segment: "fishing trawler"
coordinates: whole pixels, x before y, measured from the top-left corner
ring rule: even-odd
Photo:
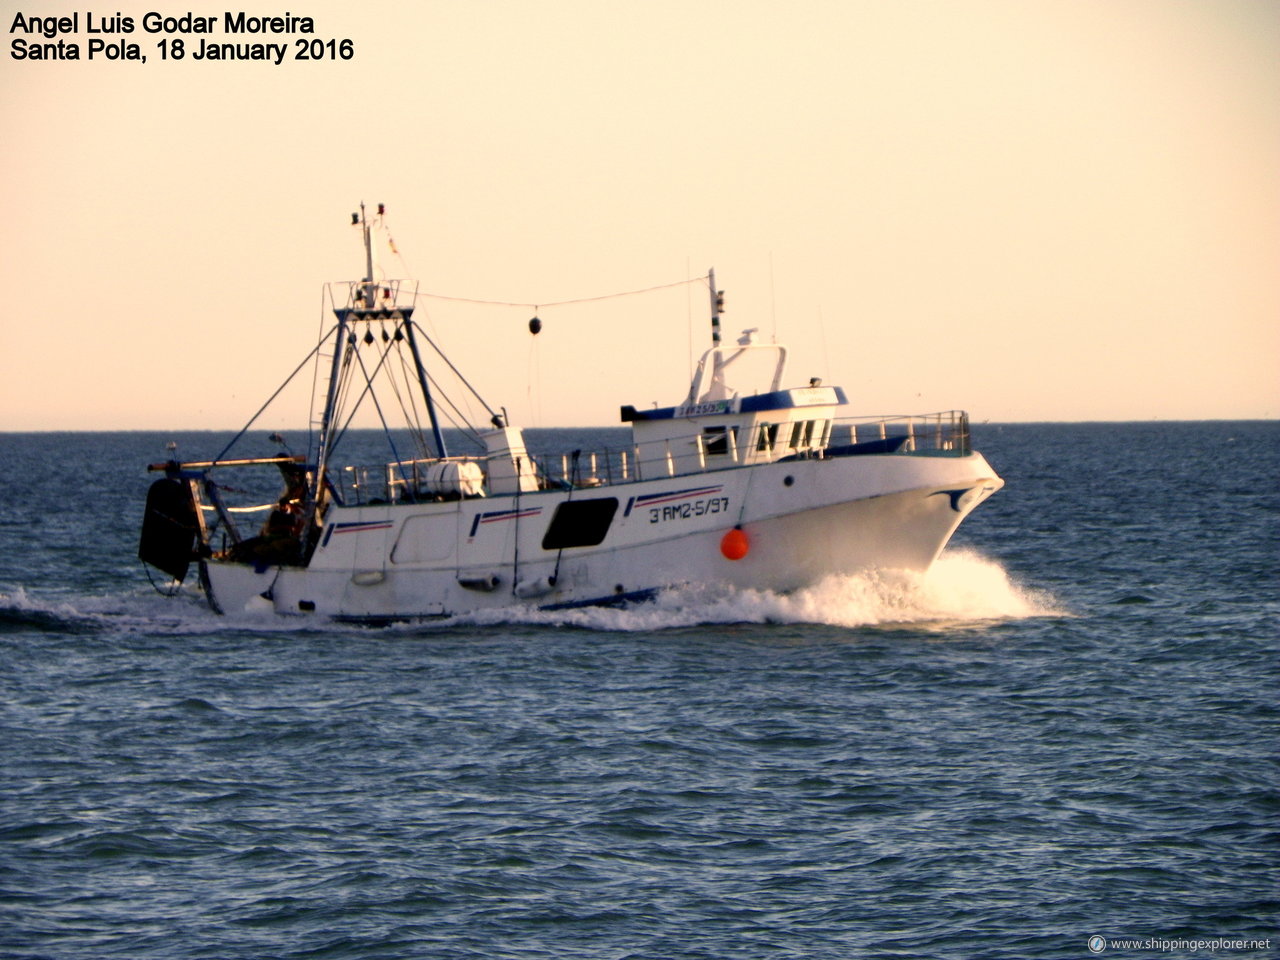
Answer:
[[[229,453],[253,420],[213,459],[153,463],[138,557],[181,585],[195,564],[200,587],[213,610],[231,615],[251,611],[372,623],[444,616],[515,605],[548,609],[643,602],[668,587],[699,583],[787,592],[835,575],[876,569],[922,571],[931,566],[963,518],[1004,483],[970,444],[968,417],[961,411],[902,417],[843,417],[847,396],[839,386],[785,383],[787,350],[747,330],[727,344],[722,338],[723,295],[708,272],[711,337],[685,396],[667,408],[620,408],[631,439],[618,449],[544,457],[528,451],[523,431],[485,403],[490,422],[474,429],[476,451],[458,456],[448,450],[428,348],[436,347],[413,317],[421,296],[412,282],[377,278],[371,236],[383,226],[384,208],[368,215],[363,206],[351,219],[364,238],[365,276],[325,288],[333,324],[310,354],[324,388],[307,453],[235,458]],[[394,388],[400,408],[410,387],[414,456],[403,460],[396,449],[377,467],[337,467],[340,447],[357,406],[378,402],[379,378],[400,370],[403,382]],[[267,471],[279,495],[264,504],[234,506],[241,471]],[[439,367],[458,371],[438,349]]]

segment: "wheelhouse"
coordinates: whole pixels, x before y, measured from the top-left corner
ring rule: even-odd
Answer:
[[[828,447],[838,406],[848,403],[843,389],[823,385],[815,377],[806,388],[780,389],[788,353],[783,345],[757,343],[754,329],[745,331],[734,347],[714,347],[703,355],[685,401],[680,405],[650,410],[622,407],[622,421],[631,423],[638,468],[644,476],[663,471],[677,473],[772,462],[792,456],[812,455]]]

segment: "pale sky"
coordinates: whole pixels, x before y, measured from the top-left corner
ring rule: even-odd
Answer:
[[[0,72],[1,279],[8,298],[0,363],[0,430],[239,428],[315,342],[323,282],[358,277],[364,264],[350,211],[383,201],[403,262],[386,265],[433,294],[536,304],[634,290],[715,271],[727,298],[726,332],[753,327],[790,345],[795,385],[815,375],[845,387],[857,415],[962,409],[991,422],[1280,417],[1280,5],[1269,0],[641,0],[302,1],[247,12],[311,16],[318,37],[353,40],[353,60],[303,63],[160,61],[156,34],[132,33],[148,62],[13,60],[8,32]],[[686,393],[691,357],[708,345],[707,296],[702,287],[540,312],[545,331],[534,341],[525,328],[531,310],[428,302],[420,318],[487,398],[523,426],[616,425],[619,405],[676,404]],[[17,14],[66,15],[96,8],[46,0],[0,0],[6,31]],[[123,0],[109,8],[139,21],[148,10],[221,16],[229,7]],[[301,408],[283,411],[265,427],[304,425]]]

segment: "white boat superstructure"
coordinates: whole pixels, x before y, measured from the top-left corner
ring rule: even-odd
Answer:
[[[703,356],[686,397],[670,408],[621,410],[631,441],[616,448],[544,458],[527,450],[523,432],[494,411],[471,456],[450,455],[439,419],[421,331],[413,320],[417,289],[406,282],[374,282],[369,219],[361,214],[367,268],[365,280],[330,288],[336,325],[312,355],[330,365],[313,451],[269,457],[157,463],[151,468],[166,475],[151,486],[139,553],[143,560],[181,581],[194,561],[209,603],[222,613],[272,609],[279,614],[377,622],[438,616],[522,604],[545,608],[637,602],[669,586],[703,582],[786,592],[834,575],[877,569],[924,570],[935,560],[962,519],[1003,483],[980,454],[971,450],[967,416],[960,411],[909,417],[854,418],[840,415],[848,400],[842,389],[817,382],[785,387],[786,348],[745,332],[732,344],[721,343],[722,298],[710,273],[712,346]],[[374,395],[375,372],[397,365],[418,392],[416,457],[390,459],[376,468],[335,468],[334,457],[354,405]],[[220,478],[229,471],[264,467],[278,472],[284,487],[261,528],[247,535]]]

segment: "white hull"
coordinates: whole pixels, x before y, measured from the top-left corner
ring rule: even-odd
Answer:
[[[441,502],[330,508],[316,551],[306,567],[260,566],[211,558],[202,562],[202,580],[214,607],[227,614],[258,610],[294,615],[378,621],[432,617],[517,605],[552,607],[621,602],[647,597],[666,586],[704,582],[787,592],[828,576],[873,568],[923,570],[933,562],[965,515],[1003,484],[979,453],[964,455],[867,455],[786,461],[586,489],[546,491]],[[544,547],[550,524],[565,501],[616,500],[603,540],[595,545]],[[741,559],[728,559],[720,548],[723,535],[737,526],[747,535],[748,551]]]

